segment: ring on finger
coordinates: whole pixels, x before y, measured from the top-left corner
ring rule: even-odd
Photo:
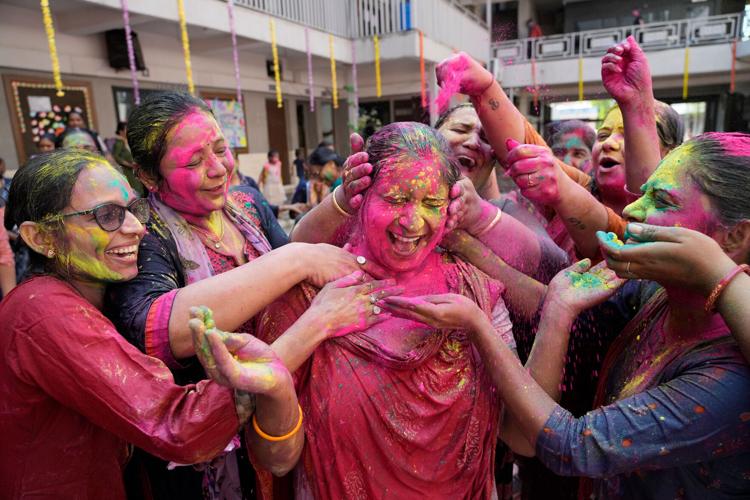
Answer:
[[[356,257],[356,262],[361,266],[366,264],[367,263],[367,259],[363,256],[362,257],[361,255]]]
[[[374,315],[379,315],[382,311],[382,310],[379,306],[375,305],[372,310]]]
[[[528,174],[527,175],[527,182],[529,187],[533,187],[535,185],[532,181],[532,174],[530,173]]]
[[[628,275],[631,275],[630,266],[631,266],[631,262],[629,261],[628,260],[625,271]]]

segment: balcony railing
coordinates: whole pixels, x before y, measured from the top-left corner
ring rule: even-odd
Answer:
[[[535,38],[529,38],[499,42],[493,45],[493,55],[505,64],[510,64],[528,61],[533,58],[538,61],[603,55],[609,47],[624,40],[627,36],[632,35],[644,49],[650,51],[730,42],[741,37],[741,13],[694,19],[585,31]]]
[[[480,18],[454,0],[235,0],[236,5],[255,10],[346,38],[362,38],[416,29],[420,29],[428,36],[450,46],[461,46],[461,26],[469,24],[474,28],[488,29],[486,23]]]

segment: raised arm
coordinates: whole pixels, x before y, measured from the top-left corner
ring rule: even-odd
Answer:
[[[603,84],[610,95],[618,102],[623,118],[625,143],[627,147],[626,158],[626,189],[632,193],[639,193],[641,187],[655,170],[661,159],[660,143],[656,125],[656,114],[650,69],[646,56],[634,38],[630,35],[627,40],[609,49],[603,58],[601,71]]]

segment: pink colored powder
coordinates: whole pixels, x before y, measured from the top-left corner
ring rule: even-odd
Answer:
[[[460,89],[460,85],[463,73],[469,66],[468,61],[464,58],[460,58],[445,76],[442,82],[441,87],[435,102],[439,115],[446,111],[454,94],[458,93]]]

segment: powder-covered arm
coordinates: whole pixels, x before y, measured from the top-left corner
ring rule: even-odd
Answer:
[[[159,457],[181,463],[194,463],[209,460],[223,449],[240,427],[232,390],[205,380],[195,385],[177,386],[166,366],[158,360],[142,353],[120,336],[111,324],[91,306],[81,306],[81,299],[71,293],[50,303],[45,303],[37,321],[30,322],[23,331],[16,331],[10,345],[8,358],[14,371],[21,380],[39,387],[56,400],[97,425]]]

